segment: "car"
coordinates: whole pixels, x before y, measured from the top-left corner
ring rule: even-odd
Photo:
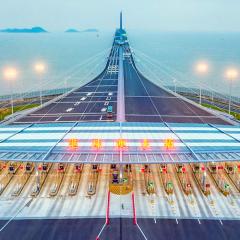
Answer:
[[[110,104],[107,108],[107,118],[112,118],[113,116],[113,108]]]

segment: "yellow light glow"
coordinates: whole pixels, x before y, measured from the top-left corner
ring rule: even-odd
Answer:
[[[173,149],[174,147],[174,140],[170,138],[169,139],[165,139],[164,142],[164,147],[169,150]]]
[[[196,72],[200,74],[206,74],[209,70],[209,65],[205,62],[200,62],[196,64]]]
[[[12,67],[7,67],[9,68],[4,69],[3,74],[5,79],[9,80],[13,80],[17,78],[18,73],[17,69],[16,69]]]
[[[141,144],[143,149],[145,150],[149,148],[150,146],[149,141],[146,139],[145,138],[142,142],[142,144]]]
[[[74,149],[78,148],[78,139],[73,138],[69,140],[69,147],[74,150]]]
[[[116,143],[118,148],[121,149],[126,147],[126,141],[123,139],[118,139]]]
[[[46,69],[46,65],[43,63],[39,63],[41,62],[37,63],[34,65],[35,72],[36,71],[38,73],[44,73]]]
[[[102,141],[99,139],[93,139],[92,143],[92,147],[96,149],[100,149],[102,146]]]
[[[226,78],[231,79],[229,80],[233,80],[237,78],[239,74],[238,70],[234,68],[230,68],[226,70],[225,74]]]

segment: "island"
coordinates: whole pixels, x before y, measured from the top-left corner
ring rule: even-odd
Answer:
[[[70,28],[72,29],[68,29],[64,32],[67,33],[79,33],[80,31],[76,29]]]
[[[9,28],[0,30],[0,32],[5,33],[47,33],[47,31],[41,27],[34,27],[30,28]]]
[[[98,29],[90,28],[92,29],[86,29],[82,31],[84,32],[99,32],[99,30]]]

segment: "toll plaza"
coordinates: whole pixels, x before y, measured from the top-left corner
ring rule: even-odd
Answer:
[[[134,199],[137,215],[142,216],[150,216],[156,218],[161,216],[184,217],[217,217],[222,216],[235,217],[240,216],[240,210],[238,206],[240,157],[239,146],[240,133],[238,128],[226,126],[211,126],[203,124],[197,125],[174,124],[168,125],[157,123],[107,123],[111,125],[103,123],[67,123],[43,125],[39,124],[28,125],[1,126],[0,137],[0,198],[5,199],[13,198],[18,202],[32,196],[43,215],[48,205],[54,209],[51,216],[61,215],[61,204],[54,206],[54,199],[61,198],[64,205],[64,211],[70,211],[70,206],[77,206],[81,209],[79,198],[84,210],[77,212],[78,216],[86,216],[97,213],[104,217],[106,208],[99,210],[100,205],[104,206],[109,198],[109,214],[116,217],[120,212],[124,217],[133,214],[132,199]],[[226,206],[226,211],[221,208],[223,202]],[[34,216],[37,210],[27,213]],[[72,200],[75,205],[69,204]]]

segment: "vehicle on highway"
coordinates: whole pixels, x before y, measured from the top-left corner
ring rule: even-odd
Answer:
[[[112,118],[113,116],[113,107],[112,106],[108,106],[107,109],[107,118]]]

